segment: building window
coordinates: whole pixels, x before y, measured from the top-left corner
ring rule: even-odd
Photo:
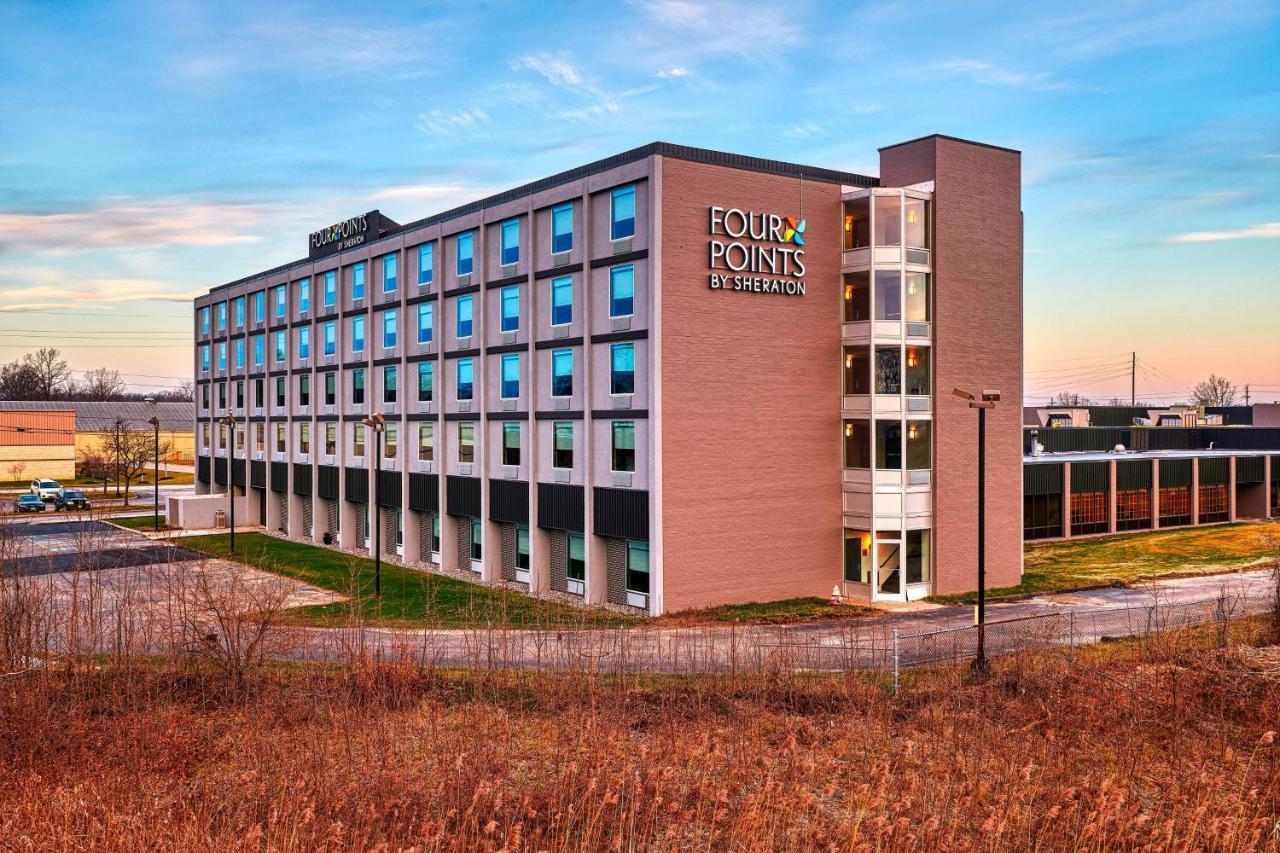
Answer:
[[[201,371],[207,373],[210,368],[210,349],[208,344],[200,346],[200,357]]]
[[[299,313],[304,314],[309,311],[310,303],[310,278],[304,278],[297,282],[298,298],[298,307]]]
[[[260,453],[264,452],[265,448],[265,424],[257,422],[254,426],[254,446],[255,452]]]
[[[1073,493],[1071,501],[1071,529],[1073,535],[1084,535],[1109,532],[1109,522],[1108,492],[1104,491]]]
[[[1192,523],[1190,486],[1176,486],[1174,487],[1163,487],[1159,489],[1160,523],[1161,527],[1166,527],[1188,525]]]
[[[874,195],[874,232],[875,246],[896,246],[901,245],[901,196],[895,193],[891,195]]]
[[[905,300],[906,318],[908,322],[930,322],[929,277],[928,273],[908,272],[905,275]]]
[[[325,423],[324,427],[325,431],[324,440],[324,455],[331,456],[335,455],[336,451],[337,423],[330,421]]]
[[[280,285],[275,288],[275,315],[276,319],[285,319],[287,311],[287,289],[285,285]]]
[[[901,352],[900,347],[896,346],[876,346],[875,385],[876,394],[895,395],[901,393]]]
[[[394,404],[397,400],[397,378],[395,365],[388,365],[383,367],[383,395],[384,403],[389,404]]]
[[[353,300],[362,300],[365,295],[365,267],[364,262],[358,262],[352,266],[352,296]]]
[[[1119,489],[1116,493],[1116,503],[1117,531],[1125,531],[1147,529],[1151,528],[1151,488],[1140,488],[1138,489]]]
[[[430,362],[418,362],[418,402],[431,402],[433,399],[433,364]]]
[[[303,326],[298,328],[298,359],[305,360],[309,358],[310,350],[310,326]]]
[[[456,273],[459,277],[471,274],[473,267],[473,236],[471,232],[458,235],[455,239],[456,261]]]
[[[649,544],[645,542],[629,540],[626,543],[626,590],[631,593],[648,595],[650,588],[649,555]]]
[[[395,254],[390,254],[383,257],[383,293],[390,293],[396,291],[397,279],[397,258]]]
[[[876,469],[881,470],[901,470],[903,466],[902,451],[902,425],[900,421],[876,420]]]
[[[471,337],[473,330],[473,300],[471,295],[465,295],[456,298],[456,337],[462,339]]]
[[[908,530],[905,535],[906,543],[905,551],[906,571],[906,580],[908,584],[917,584],[930,582],[931,542],[930,530]]]
[[[1201,483],[1198,488],[1199,500],[1199,524],[1206,524],[1227,521],[1229,517],[1225,484]]]
[[[227,402],[226,383],[222,382],[217,384],[218,392],[218,409],[224,409],[227,407]]]
[[[255,367],[262,367],[265,362],[265,336],[260,334],[253,337],[253,362]]]
[[[287,439],[286,424],[282,423],[278,423],[276,429],[276,453],[285,453]]]
[[[518,398],[520,393],[520,383],[519,370],[520,358],[518,353],[506,353],[501,356],[501,398],[506,399]]]
[[[571,277],[561,277],[553,280],[551,287],[551,326],[569,325],[572,321],[573,313],[573,281]]]
[[[352,370],[352,403],[356,405],[363,405],[365,401],[365,368],[357,368]]]
[[[905,220],[905,245],[910,248],[929,249],[928,232],[928,204],[924,199],[906,198],[904,202]]]
[[[871,536],[870,532],[848,529],[844,529],[843,564],[843,578],[846,582],[853,583],[870,584],[871,580],[872,561],[870,552],[871,546]]]
[[[393,422],[387,422],[384,427],[385,436],[383,457],[386,459],[395,459],[397,455],[398,445],[398,425]]]
[[[208,410],[210,398],[209,384],[202,384],[200,387],[200,406],[201,410]]]
[[[217,304],[217,328],[219,332],[225,332],[227,327],[227,307],[226,302],[221,302]]]
[[[440,553],[441,525],[441,521],[438,513],[431,514],[431,550],[436,554]]]
[[[843,426],[844,468],[868,469],[871,467],[871,429],[869,420],[845,420]]]
[[[217,367],[219,371],[225,371],[227,367],[227,346],[225,341],[217,343]]]
[[[912,396],[929,396],[931,392],[930,359],[930,348],[909,346],[906,349],[906,394]]]
[[[324,403],[327,407],[336,405],[336,381],[337,375],[334,371],[323,374],[324,390]]]
[[[244,369],[245,350],[244,338],[237,338],[234,343],[234,365],[237,370]]]
[[[1058,537],[1062,535],[1062,510],[1060,493],[1046,495],[1024,495],[1024,539],[1031,540]]]
[[[201,334],[208,335],[210,331],[210,310],[208,306],[201,308],[200,314]]]
[[[263,407],[265,398],[264,385],[264,380],[259,378],[254,380],[254,407],[260,409]]]
[[[417,310],[417,340],[419,344],[427,344],[432,342],[433,338],[433,317],[434,313],[433,309],[434,303],[432,302],[418,303]]]
[[[623,188],[615,189],[611,195],[611,216],[610,239],[614,241],[634,237],[635,233],[635,189],[633,185]]]
[[[459,422],[458,463],[474,463],[474,443],[475,423],[470,421]]]
[[[281,363],[285,361],[287,357],[286,342],[286,334],[284,330],[275,331],[275,361]]]
[[[551,392],[553,397],[571,397],[573,393],[573,355],[571,349],[561,349],[552,351],[552,388]]]
[[[472,561],[477,562],[482,561],[482,525],[480,520],[475,518],[470,518],[470,541],[471,543],[470,554]]]
[[[870,350],[868,346],[845,346],[844,350],[843,371],[843,386],[845,395],[866,395],[870,393],[871,387]]]
[[[519,466],[521,461],[521,428],[519,422],[503,422],[502,463],[508,466]]]
[[[898,270],[876,269],[874,275],[876,308],[875,315],[877,320],[894,321],[900,320],[902,316],[901,307],[901,276]]]
[[[245,298],[242,296],[235,299],[234,304],[234,323],[237,328],[242,328],[245,323]]]
[[[323,304],[325,308],[331,308],[335,306],[336,302],[336,271],[328,271],[323,274]]]
[[[419,450],[419,461],[432,461],[434,458],[434,424],[427,422],[419,422],[419,438],[418,442]]]
[[[516,264],[519,259],[519,219],[512,219],[503,223],[501,227],[501,248],[500,263],[504,266]]]
[[[352,317],[352,353],[358,353],[363,352],[365,345],[365,316]]]
[[[515,569],[527,576],[530,567],[530,544],[529,529],[527,525],[516,525]]]
[[[626,342],[611,345],[611,384],[610,393],[616,395],[628,395],[634,393],[634,343]]]
[[[631,421],[612,421],[612,444],[611,469],[616,472],[634,472],[636,463],[635,452],[635,423]]]
[[[354,457],[364,457],[366,452],[366,444],[365,440],[366,434],[366,428],[364,424],[356,422],[353,426],[353,435],[352,452]]]
[[[870,197],[863,197],[846,202],[844,206],[843,239],[843,247],[845,251],[866,248],[870,246]]]
[[[580,595],[585,593],[585,538],[583,534],[570,532],[567,536],[566,577],[568,584],[568,591]]]
[[[277,377],[275,385],[276,393],[276,399],[275,404],[278,409],[284,408],[286,404],[286,381],[284,377]]]
[[[245,404],[244,395],[244,380],[238,380],[235,385],[235,404],[237,409],[243,409]]]
[[[616,318],[631,316],[634,310],[634,268],[630,265],[612,268],[610,272],[610,318]]]
[[[327,356],[332,356],[336,354],[336,323],[333,321],[328,321],[323,324],[323,353]]]
[[[266,320],[267,316],[267,296],[266,291],[259,290],[257,293],[253,294],[253,322],[260,324]]]
[[[572,469],[574,462],[574,426],[572,421],[556,421],[553,427],[553,456],[552,463],[554,468],[561,469]]]
[[[393,349],[397,345],[396,311],[392,310],[383,312],[383,349]]]
[[[869,276],[868,272],[845,274],[843,288],[843,321],[847,323],[858,322],[866,322],[870,320],[870,295]]]
[[[571,251],[573,243],[573,203],[564,203],[553,208],[551,213],[552,227],[551,254],[558,254]]]
[[[931,468],[931,421],[912,420],[907,422],[906,458],[908,470],[927,470]]]
[[[468,401],[473,399],[473,360],[469,358],[457,359],[456,373],[457,397],[458,401]]]
[[[418,285],[424,286],[430,283],[433,277],[433,243],[427,243],[418,246]]]
[[[518,330],[519,326],[520,298],[520,288],[514,285],[502,288],[501,293],[501,318],[500,327],[502,332],[513,332]]]
[[[298,400],[299,406],[304,408],[309,406],[310,402],[310,374],[303,374],[298,377]]]

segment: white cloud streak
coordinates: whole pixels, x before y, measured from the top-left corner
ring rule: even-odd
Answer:
[[[1271,239],[1280,238],[1280,222],[1272,222],[1232,230],[1192,232],[1168,237],[1165,242],[1172,244],[1189,244],[1247,239]]]
[[[0,248],[34,251],[81,251],[114,248],[143,248],[169,245],[216,246],[259,240],[255,231],[268,217],[267,209],[255,205],[210,202],[190,199],[173,198],[163,200],[119,199],[94,209],[43,214],[0,213]]]

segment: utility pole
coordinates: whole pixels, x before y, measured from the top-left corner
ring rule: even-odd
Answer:
[[[1136,406],[1136,351],[1131,354],[1131,406]]]
[[[1250,404],[1250,387],[1247,383],[1244,389],[1245,405],[1247,408]]]
[[[985,610],[986,588],[985,563],[985,451],[986,415],[987,409],[994,409],[1002,394],[995,390],[984,390],[977,394],[956,387],[952,394],[968,402],[969,408],[978,410],[978,436],[977,465],[978,471],[977,494],[978,503],[977,512],[978,537],[977,542],[977,570],[978,594],[975,618],[977,629],[977,647],[973,670],[980,675],[985,675],[988,669],[985,647]]]

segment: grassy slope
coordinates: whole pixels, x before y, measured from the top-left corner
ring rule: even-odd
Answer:
[[[1129,582],[1163,575],[1207,573],[1232,569],[1272,557],[1280,557],[1275,544],[1267,541],[1267,536],[1280,537],[1280,523],[1260,522],[1181,529],[1028,545],[1025,549],[1024,580],[1019,586],[989,590],[991,596],[1034,594]],[[944,602],[971,601],[973,594],[937,596],[930,600]]]
[[[134,516],[119,518],[106,518],[110,523],[134,530],[151,531],[154,529],[154,514],[150,514],[143,516]],[[164,513],[161,513],[159,518],[162,531],[165,528],[166,520]]]
[[[445,627],[464,627],[488,624],[527,626],[547,624],[567,627],[613,625],[636,620],[603,610],[588,610],[537,599],[515,592],[410,569],[382,561],[382,599],[374,598],[374,561],[329,549],[288,541],[257,533],[243,533],[236,536],[237,559],[253,566],[294,578],[309,584],[350,596],[354,582],[360,593],[362,615],[373,624]],[[297,622],[320,625],[340,624],[350,617],[350,603],[299,607],[295,612]],[[218,557],[228,556],[229,537],[225,535],[174,538],[174,543]]]

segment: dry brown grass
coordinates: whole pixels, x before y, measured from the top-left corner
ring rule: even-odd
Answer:
[[[1079,649],[1072,665],[1061,654],[1001,659],[991,681],[971,685],[960,669],[915,673],[899,699],[870,678],[808,675],[677,678],[446,672],[394,664],[318,667],[275,664],[256,668],[232,689],[216,668],[198,658],[102,665],[89,661],[0,680],[0,838],[8,849],[312,850],[317,849],[1011,849],[1276,849],[1275,823],[1280,813],[1280,760],[1274,733],[1280,725],[1280,660],[1260,643],[1265,619],[1236,628],[1237,650],[1207,649],[1212,631],[1189,631],[1152,642]]]

